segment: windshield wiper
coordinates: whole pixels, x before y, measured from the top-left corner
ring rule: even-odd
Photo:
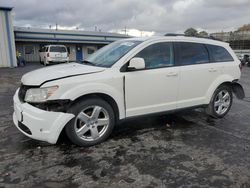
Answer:
[[[87,65],[95,66],[97,66],[93,63],[89,61],[86,60],[82,61],[81,62]]]

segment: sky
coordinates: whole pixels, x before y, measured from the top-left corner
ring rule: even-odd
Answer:
[[[14,22],[14,26],[27,27],[50,28],[54,28],[57,22],[59,29],[75,29],[91,31],[100,31],[125,33],[136,36],[143,36],[158,35],[168,33],[183,33],[187,28],[192,27],[200,31],[205,29],[208,33],[235,30],[239,27],[244,24],[250,23],[250,0],[0,0],[0,6],[10,6],[14,7],[13,12]]]

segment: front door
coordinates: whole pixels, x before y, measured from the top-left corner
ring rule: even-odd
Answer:
[[[82,61],[83,59],[82,46],[78,45],[76,47],[76,61]]]
[[[172,110],[176,109],[176,102],[178,94],[179,76],[179,67],[174,66],[174,59],[173,44],[168,42],[159,43],[153,44],[145,48],[134,57],[140,57],[144,59],[146,68],[143,70],[138,70],[127,72],[125,74],[125,90],[126,112],[127,117],[146,114],[165,111]]]

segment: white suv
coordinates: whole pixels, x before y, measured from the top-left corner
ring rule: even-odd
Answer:
[[[40,53],[40,63],[43,63],[45,66],[51,63],[57,62],[58,63],[68,62],[69,61],[69,57],[68,52],[66,46],[62,45],[49,45],[42,47],[43,48],[39,51]]]
[[[138,116],[167,112],[171,112],[192,107],[205,107],[208,114],[219,119],[227,114],[232,104],[233,92],[239,98],[244,98],[243,88],[237,82],[241,76],[240,62],[227,43],[206,39],[178,36],[164,37],[142,38],[134,38],[117,41],[100,49],[81,64],[77,63],[70,63],[36,70],[26,74],[22,78],[22,84],[14,96],[14,109],[13,120],[18,129],[24,134],[32,138],[55,144],[61,132],[65,131],[70,140],[74,143],[81,146],[90,146],[102,142],[110,135],[115,124],[121,120]]]

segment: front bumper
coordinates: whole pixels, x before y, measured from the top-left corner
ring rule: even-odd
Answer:
[[[19,100],[18,95],[18,93],[19,89],[18,89],[15,94],[13,99],[14,101],[14,106],[13,121],[17,128],[24,134],[29,137],[34,139],[48,142],[52,144],[56,143],[61,132],[64,127],[74,116],[73,114],[58,112],[45,111],[37,108],[25,102],[23,103]]]

